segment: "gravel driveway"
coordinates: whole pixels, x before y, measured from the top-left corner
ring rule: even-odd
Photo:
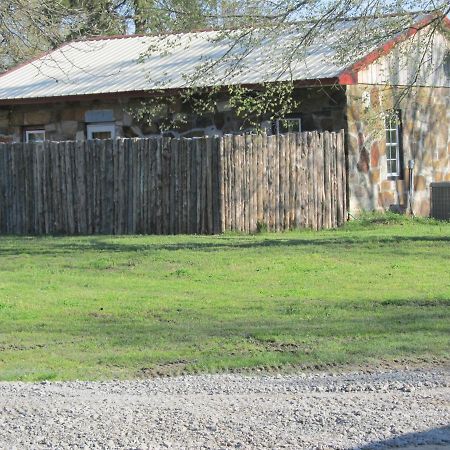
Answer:
[[[428,371],[418,370],[380,372],[372,373],[272,375],[245,376],[241,375],[207,375],[124,382],[0,383],[0,449],[93,449],[97,448],[154,449],[166,448],[187,449],[238,449],[271,448],[316,449],[373,449],[397,446],[413,446],[421,444],[420,449],[450,448],[450,372],[443,368]]]

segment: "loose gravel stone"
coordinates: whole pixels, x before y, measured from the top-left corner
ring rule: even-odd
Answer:
[[[204,375],[154,379],[141,381],[12,383],[0,383],[0,449],[255,449],[380,449],[398,446],[419,446],[424,450],[450,448],[450,372],[445,369],[374,372],[370,374],[358,372],[342,374],[325,373],[286,375]]]

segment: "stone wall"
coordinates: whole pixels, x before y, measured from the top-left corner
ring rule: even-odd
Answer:
[[[406,210],[408,203],[409,177],[408,160],[415,160],[413,208],[415,214],[428,217],[430,210],[430,182],[450,181],[450,88],[440,88],[420,87],[408,90],[392,87],[368,85],[355,85],[347,87],[347,106],[348,126],[347,133],[350,213],[356,215],[363,210]],[[400,110],[402,129],[403,168],[401,178],[389,179],[387,175],[386,144],[383,113],[393,108]]]
[[[85,112],[93,110],[112,110],[117,137],[144,137],[160,134],[159,117],[147,123],[138,123],[126,112],[139,104],[140,100],[122,97],[112,100],[103,100],[71,102],[61,102],[0,107],[0,142],[23,141],[26,129],[45,129],[46,139],[56,141],[86,139],[86,127]],[[324,131],[338,131],[345,126],[344,116],[345,92],[342,88],[324,87],[306,87],[296,90],[295,96],[299,103],[298,113],[290,115],[302,118],[302,130],[307,131],[315,130]],[[184,122],[180,128],[167,131],[167,135],[175,137],[183,136],[188,137],[211,135],[250,131],[251,127],[247,126],[228,106],[225,98],[222,107],[211,113],[200,116],[189,110],[189,106],[180,102],[173,106],[173,114],[183,116]]]
[[[86,130],[85,113],[90,110],[101,109],[108,109],[113,111],[114,122],[116,127],[116,134],[121,137],[127,134],[127,128],[132,127],[132,121],[130,116],[124,112],[128,99],[118,99],[114,101],[65,102],[10,106],[0,106],[0,139],[18,142],[23,141],[26,129],[45,129],[47,139],[55,141],[70,140],[82,140],[86,138]]]

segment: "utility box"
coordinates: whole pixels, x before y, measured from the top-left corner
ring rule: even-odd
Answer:
[[[450,220],[450,182],[431,183],[431,217],[441,220]]]

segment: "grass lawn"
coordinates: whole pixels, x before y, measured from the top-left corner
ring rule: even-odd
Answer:
[[[293,365],[305,367],[402,361],[419,363],[450,360],[450,224],[385,216],[350,223],[342,229],[319,232],[301,231],[277,234],[204,236],[56,237],[0,237],[0,380],[135,378],[152,375],[255,367],[276,368]]]

